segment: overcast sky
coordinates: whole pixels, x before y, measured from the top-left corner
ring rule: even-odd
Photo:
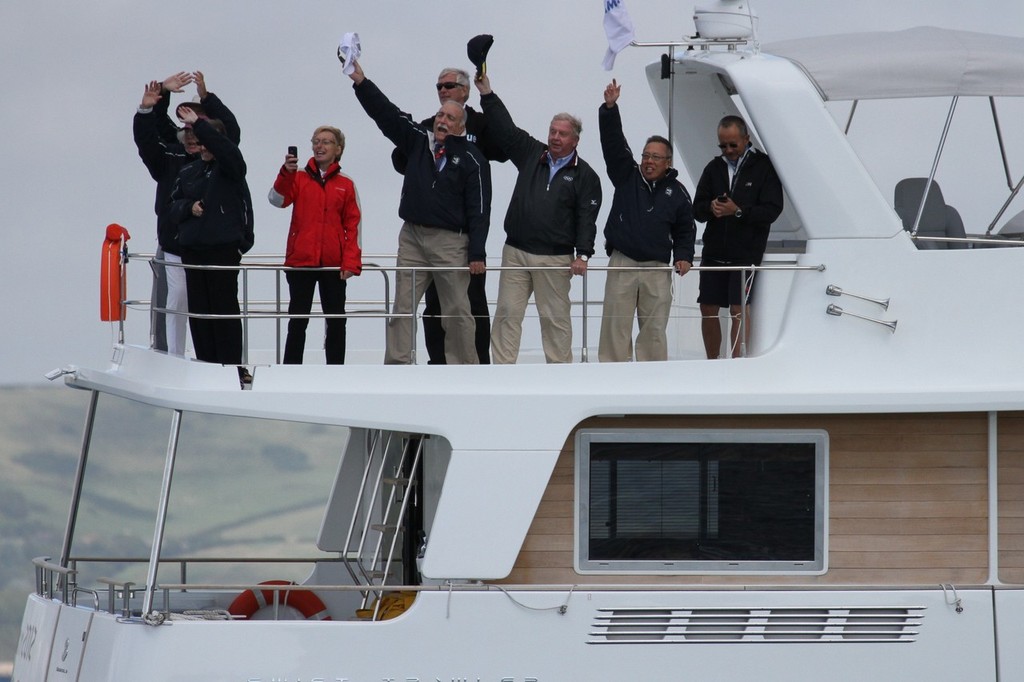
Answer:
[[[103,366],[108,358],[115,331],[98,317],[98,264],[104,226],[115,221],[130,229],[132,251],[151,251],[155,247],[154,184],[138,157],[131,136],[132,118],[146,82],[183,70],[203,70],[209,87],[237,114],[255,207],[256,253],[282,253],[289,214],[271,207],[264,198],[290,143],[308,153],[308,138],[318,124],[336,125],[346,132],[349,142],[341,165],[356,181],[363,207],[363,249],[369,253],[393,252],[397,241],[399,177],[390,168],[388,143],[360,109],[334,55],[341,34],[354,30],[362,36],[364,70],[397,105],[421,118],[436,111],[435,76],[443,65],[467,65],[464,43],[476,33],[496,36],[488,63],[494,89],[503,97],[518,124],[543,139],[551,114],[564,110],[579,114],[585,123],[580,152],[603,174],[595,120],[604,86],[613,75],[623,86],[621,104],[628,139],[636,150],[648,134],[665,132],[643,74],[643,66],[659,57],[657,51],[632,48],[621,54],[611,75],[600,68],[606,44],[602,26],[603,0],[452,0],[306,0],[288,3],[253,0],[142,2],[131,0],[66,1],[4,0],[0,5],[0,110],[7,138],[0,160],[3,237],[0,264],[3,316],[0,338],[0,385],[41,382],[44,371],[68,364]],[[989,0],[983,3],[943,0],[763,0],[757,3],[762,43],[808,35],[929,25],[1024,36],[1024,4],[1019,0]],[[692,3],[669,0],[625,0],[641,41],[668,41],[692,34]],[[498,257],[503,239],[501,225],[514,173],[508,165],[494,167],[495,188],[489,256]],[[149,327],[144,313],[130,312],[128,325],[138,331]],[[131,297],[147,298],[146,283],[128,292]]]

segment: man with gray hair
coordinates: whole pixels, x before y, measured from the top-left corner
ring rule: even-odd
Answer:
[[[582,127],[578,118],[566,113],[556,114],[550,123],[546,145],[516,126],[502,101],[492,92],[488,76],[484,74],[476,80],[490,135],[507,154],[519,173],[504,223],[507,237],[502,256],[502,267],[515,266],[522,269],[502,270],[491,340],[492,356],[494,364],[514,364],[518,359],[523,319],[530,295],[534,293],[540,321],[545,360],[549,363],[567,363],[572,361],[572,326],[569,293],[571,276],[585,274],[588,260],[594,253],[597,217],[601,202],[601,181],[590,166],[577,156],[577,148]]]

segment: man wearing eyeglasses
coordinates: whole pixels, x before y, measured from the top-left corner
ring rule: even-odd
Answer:
[[[600,137],[608,175],[615,189],[610,212],[604,232],[610,268],[631,268],[607,271],[598,360],[605,362],[668,360],[666,331],[672,298],[671,273],[665,266],[670,263],[681,277],[691,268],[694,253],[695,231],[690,195],[677,178],[678,172],[672,167],[672,149],[669,140],[661,136],[651,136],[645,144],[640,163],[635,160],[623,134],[621,117],[617,103],[621,88],[614,79],[604,90],[604,104],[599,107]],[[634,346],[632,334],[634,316],[638,319],[639,330]]]
[[[463,106],[466,114],[466,139],[475,144],[488,161],[504,162],[508,158],[487,133],[487,121],[484,115],[466,104],[470,93],[470,75],[464,70],[448,66],[440,72],[435,85],[440,104],[452,99]],[[475,320],[475,345],[480,364],[490,364],[490,320],[486,289],[486,273],[471,275],[467,293],[472,314]],[[425,292],[423,318],[424,341],[429,358],[429,364],[446,364],[445,349],[445,334],[442,322],[443,313],[435,284],[431,283]],[[406,154],[397,146],[392,153],[392,165],[398,173],[404,174],[408,163]],[[434,121],[431,117],[421,122],[423,126],[430,127]]]
[[[740,266],[757,266],[761,264],[771,225],[783,211],[783,192],[780,180],[768,156],[752,147],[745,121],[737,116],[725,116],[719,123],[717,131],[721,154],[706,166],[696,188],[693,205],[696,220],[707,224],[702,237],[703,243],[698,301],[702,318],[702,333],[707,359],[717,359],[721,354],[722,334],[718,311],[728,306],[731,319],[729,356],[738,357],[742,351],[739,327],[743,327],[743,347],[749,338],[750,312],[755,272],[748,270],[704,270],[705,267]]]
[[[489,222],[491,188],[489,166],[477,148],[464,137],[465,115],[462,105],[449,99],[442,103],[429,128],[412,122],[409,116],[398,109],[363,72],[358,62],[353,62],[355,70],[350,75],[358,102],[388,139],[403,150],[408,159],[398,214],[404,221],[399,237],[398,262],[399,267],[451,268],[442,270],[400,270],[396,276],[394,315],[388,322],[385,360],[386,364],[412,364],[412,315],[430,281],[436,282],[445,316],[442,321],[447,336],[446,351],[448,364],[479,364],[474,345],[474,325],[466,292],[470,275],[485,272],[485,248]]]

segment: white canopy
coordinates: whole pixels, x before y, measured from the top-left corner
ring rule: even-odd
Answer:
[[[787,58],[801,68],[815,84],[825,100],[846,100],[966,96],[1024,96],[1024,38],[924,27],[899,31],[836,35],[780,42],[764,46],[764,52]]]

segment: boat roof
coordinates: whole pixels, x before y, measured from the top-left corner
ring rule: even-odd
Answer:
[[[1024,96],[1024,38],[987,34],[930,27],[917,27],[899,31],[831,35],[779,42],[764,46],[764,51],[790,60],[803,70],[816,86],[825,100],[845,100],[972,96]]]

